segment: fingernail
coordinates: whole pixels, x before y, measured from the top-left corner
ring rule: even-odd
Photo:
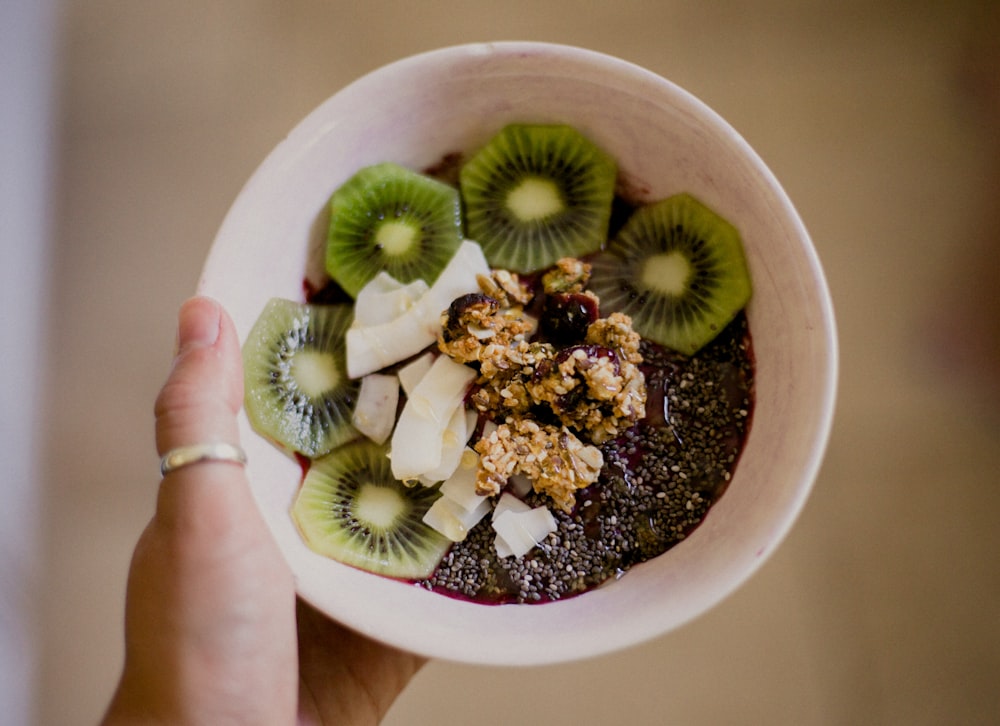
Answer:
[[[196,297],[185,302],[180,309],[178,326],[177,347],[178,353],[192,347],[203,347],[213,345],[219,337],[221,315],[218,303],[210,298]]]

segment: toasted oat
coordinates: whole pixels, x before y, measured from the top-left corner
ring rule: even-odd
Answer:
[[[543,289],[547,293],[575,293],[583,291],[591,276],[591,265],[578,259],[566,257],[557,261],[555,265],[545,273],[542,278]]]
[[[635,364],[642,363],[642,357],[639,351],[641,337],[632,327],[632,321],[629,316],[619,312],[613,312],[606,318],[599,319],[591,324],[587,331],[586,342],[606,347],[616,351],[619,355],[629,362]]]
[[[531,292],[520,280],[518,274],[505,270],[493,270],[491,276],[477,275],[477,281],[483,293],[497,300],[503,307],[523,306],[528,304],[533,297]]]

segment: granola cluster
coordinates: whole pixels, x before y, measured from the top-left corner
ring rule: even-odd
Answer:
[[[550,269],[543,274],[542,281],[543,287],[546,293],[574,293],[583,291],[590,277],[591,269],[590,265],[576,258],[562,258]]]
[[[549,495],[556,506],[566,511],[573,510],[575,491],[596,481],[603,465],[603,455],[597,447],[584,444],[565,427],[538,423],[528,418],[517,418],[501,424],[487,436],[476,442],[475,449],[480,455],[480,467],[477,477],[477,492],[484,495],[499,494],[511,476],[521,473],[531,480],[535,491]]]
[[[442,315],[442,328],[438,341],[439,350],[458,361],[478,366],[479,375],[470,402],[498,426],[474,446],[481,457],[476,489],[483,495],[498,494],[513,474],[522,474],[530,478],[536,491],[549,495],[558,508],[572,510],[575,491],[596,481],[604,462],[598,445],[618,435],[645,415],[646,388],[640,368],[639,338],[626,315],[615,313],[604,319],[596,318],[598,299],[584,288],[589,278],[589,264],[566,257],[542,276],[543,294],[577,301],[581,311],[592,310],[596,313],[580,326],[580,339],[563,345],[533,339],[538,323],[523,311],[535,297],[513,272],[499,271],[478,280],[482,292],[458,297]]]
[[[438,339],[438,348],[458,362],[469,363],[483,360],[485,348],[502,348],[523,340],[525,335],[533,329],[532,324],[523,317],[520,307],[501,307],[500,301],[484,293],[472,293],[456,298],[442,316],[442,329]]]
[[[609,319],[597,321],[590,326],[585,344],[569,347],[540,363],[526,388],[534,402],[547,404],[564,425],[587,433],[592,442],[599,444],[612,438],[644,416],[646,396],[644,377],[638,366],[642,359],[638,352],[638,335],[631,331],[629,317],[614,312]],[[632,332],[617,346],[616,337],[603,334],[617,328],[624,328]]]

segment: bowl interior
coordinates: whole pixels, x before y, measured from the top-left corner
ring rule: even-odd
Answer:
[[[745,449],[729,488],[692,536],[662,556],[631,570],[619,581],[567,601],[533,606],[485,606],[463,602],[349,568],[310,552],[302,542],[287,512],[301,476],[297,465],[255,434],[241,416],[241,434],[250,458],[248,470],[257,501],[293,571],[301,595],[334,618],[374,638],[432,657],[486,664],[542,664],[595,655],[628,646],[670,630],[711,607],[741,584],[777,546],[801,509],[816,474],[829,431],[836,381],[836,341],[830,301],[822,272],[805,229],[778,182],[738,134],[705,105],[671,83],[629,63],[581,49],[537,43],[497,43],[448,48],[405,59],[363,77],[324,102],[280,143],[246,184],[223,223],[205,266],[198,291],[218,298],[232,314],[242,340],[271,296],[303,300],[303,279],[320,274],[326,203],[333,190],[361,167],[387,159],[416,169],[427,168],[450,152],[475,150],[507,122],[564,122],[576,126],[615,157],[631,194],[648,201],[682,191],[693,193],[735,224],[743,236],[754,286],[748,314],[756,355],[756,407]]]

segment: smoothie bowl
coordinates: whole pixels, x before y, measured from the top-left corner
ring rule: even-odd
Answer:
[[[430,657],[492,665],[538,665],[598,655],[654,638],[698,616],[736,589],[768,558],[792,526],[812,487],[829,434],[836,386],[836,337],[828,290],[808,234],[782,188],[751,148],[716,113],[675,85],[627,62],[570,46],[511,42],[450,47],[398,61],[349,84],[306,117],[261,165],[238,196],[213,243],[198,289],[230,310],[243,343],[248,393],[240,424],[254,496],[295,576],[299,595],[329,616],[370,637]],[[550,221],[571,217],[572,233],[546,231]],[[286,419],[274,425],[269,399],[283,400]],[[435,218],[408,218],[430,196]]]

